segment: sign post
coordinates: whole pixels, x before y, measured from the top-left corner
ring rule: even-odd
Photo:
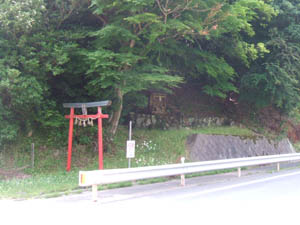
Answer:
[[[131,158],[134,158],[135,156],[135,141],[130,139],[132,138],[132,121],[130,121],[129,128],[129,139],[126,144],[126,156],[128,159],[128,168],[132,167],[131,166]]]

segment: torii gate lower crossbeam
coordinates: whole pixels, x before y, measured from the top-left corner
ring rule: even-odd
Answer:
[[[102,127],[102,119],[104,118],[108,118],[108,115],[102,114],[102,111],[101,106],[107,106],[111,105],[111,101],[101,101],[101,102],[79,103],[65,103],[62,105],[66,108],[70,108],[70,115],[66,115],[65,118],[69,119],[69,126],[68,147],[68,153],[67,166],[66,171],[70,171],[71,167],[72,151],[73,127],[74,123],[74,119],[79,119],[83,120],[90,119],[98,119],[98,148],[99,166],[99,170],[103,169],[103,148]],[[86,115],[88,114],[80,115],[76,115],[75,112],[74,108],[82,108],[82,107],[86,108],[91,107],[95,107],[99,108],[97,114],[93,115]]]

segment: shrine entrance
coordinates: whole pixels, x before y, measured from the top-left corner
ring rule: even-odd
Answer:
[[[89,125],[93,126],[93,121],[97,119],[98,121],[98,144],[99,166],[99,170],[103,169],[103,149],[102,126],[102,119],[104,118],[108,118],[108,115],[102,114],[102,110],[101,107],[107,106],[111,105],[111,101],[102,101],[98,102],[78,103],[64,103],[63,106],[65,108],[70,108],[70,115],[66,115],[65,118],[69,119],[69,126],[68,149],[68,153],[67,166],[66,170],[70,172],[71,166],[72,150],[73,128],[74,123],[79,125],[80,126],[84,126]],[[99,109],[98,110],[97,114],[93,115],[88,115],[87,110],[87,108],[91,108],[92,107],[96,107]],[[81,108],[82,110],[82,115],[77,115],[76,116],[74,108]]]

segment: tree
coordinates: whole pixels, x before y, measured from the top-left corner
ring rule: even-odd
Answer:
[[[20,48],[19,47],[24,44],[24,36],[25,36],[35,29],[35,23],[40,20],[45,9],[42,1],[38,0],[34,1],[17,1],[19,2],[5,0],[0,3],[0,87],[0,120],[3,127],[0,131],[0,145],[6,140],[11,140],[16,137],[19,128],[27,124],[20,119],[24,116],[23,111],[27,116],[27,113],[33,110],[35,103],[39,104],[41,100],[42,88],[34,76],[22,76],[20,65],[25,68],[31,64],[35,64],[34,60],[25,61],[23,57],[18,58]],[[16,119],[19,123],[19,124],[15,122]]]
[[[300,28],[298,24],[300,18],[298,1],[277,0],[273,2],[273,6],[278,10],[278,16],[271,21],[265,34],[265,42],[267,47],[270,51],[263,60],[259,60],[259,64],[253,66],[248,74],[242,78],[242,87],[244,90],[244,99],[259,106],[273,105],[283,113],[288,114],[294,109],[299,107],[300,73],[299,74],[300,64],[300,46],[299,44],[300,38],[299,34]]]
[[[49,125],[60,126],[49,121],[49,115],[59,115],[56,104],[56,100],[53,96],[53,90],[55,90],[55,84],[51,86],[55,76],[65,73],[67,69],[66,65],[70,62],[71,57],[77,49],[77,44],[74,40],[78,33],[67,29],[63,30],[58,29],[56,23],[51,19],[56,10],[51,11],[46,1],[40,0],[23,0],[17,1],[5,0],[0,3],[0,107],[0,119],[1,123],[6,128],[0,130],[0,144],[4,143],[4,141],[13,140],[19,131],[30,131],[36,123],[44,125]]]
[[[112,137],[115,134],[119,121],[123,105],[123,96],[128,93],[153,87],[158,88],[171,87],[182,81],[182,77],[176,76],[177,72],[173,63],[167,63],[171,58],[167,51],[173,51],[175,46],[179,52],[185,40],[193,40],[199,37],[208,35],[212,30],[216,29],[218,21],[222,20],[225,15],[222,11],[223,4],[219,1],[185,0],[172,1],[166,0],[146,0],[138,1],[132,0],[124,1],[92,0],[91,7],[102,25],[89,35],[94,38],[86,52],[87,59],[90,65],[88,73],[90,80],[90,84],[93,90],[108,88],[113,88],[118,104],[117,108],[113,116],[111,130]]]
[[[262,27],[266,27],[275,12],[266,0],[235,0],[231,1],[217,0],[104,0],[22,0],[18,1],[4,0],[0,2],[0,122],[11,126],[11,132],[0,130],[0,141],[14,138],[19,130],[30,131],[34,126],[43,127],[62,127],[61,101],[87,101],[107,95],[115,103],[110,132],[112,137],[116,132],[124,105],[124,98],[133,96],[140,91],[151,88],[168,90],[183,81],[200,83],[203,91],[209,95],[224,98],[230,92],[238,92],[239,82],[249,84],[244,90],[254,88],[244,75],[249,68],[257,74],[265,70],[256,71],[252,65],[259,64],[267,50],[264,44],[269,43],[270,50],[276,47],[256,33],[264,34]],[[26,117],[25,123],[21,118]]]

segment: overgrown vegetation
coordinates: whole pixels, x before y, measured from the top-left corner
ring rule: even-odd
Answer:
[[[78,170],[93,170],[98,168],[98,164],[97,152],[90,147],[78,144],[74,146],[73,154],[72,169],[69,173],[65,171],[67,156],[67,147],[65,144],[59,148],[56,146],[47,146],[47,140],[44,142],[36,143],[35,156],[35,164],[34,168],[30,168],[31,164],[31,147],[29,143],[24,145],[24,140],[0,153],[1,160],[0,173],[0,198],[21,198],[44,197],[56,195],[62,192],[67,194],[82,190],[78,188]],[[218,127],[220,128],[191,129],[171,130],[167,131],[157,130],[134,130],[132,138],[136,140],[136,156],[131,162],[132,167],[143,166],[168,164],[173,163],[180,163],[180,156],[186,156],[185,147],[186,136],[194,133],[219,134],[254,135],[250,130],[233,127]],[[126,128],[121,127],[116,137],[114,152],[106,152],[104,155],[104,168],[126,168],[128,165],[128,160],[126,159],[125,148],[128,132]],[[100,188],[111,188],[117,185],[110,185]],[[127,186],[132,183],[129,182],[122,184]],[[150,181],[141,181],[142,184]]]
[[[107,140],[112,140],[119,124],[134,108],[129,104],[123,104],[133,101],[145,106],[148,100],[138,91],[152,89],[169,89],[183,82],[200,84],[199,91],[223,99],[234,93],[241,95],[235,101],[252,106],[251,111],[266,105],[272,106],[286,114],[297,108],[299,101],[298,97],[299,79],[298,74],[299,60],[297,36],[299,6],[297,1],[291,0],[236,0],[232,1],[216,0],[144,0],[140,1],[130,0],[125,1],[89,0],[21,0],[17,1],[5,0],[0,3],[0,121],[0,144],[13,143],[18,135],[37,134],[36,129],[53,130],[64,127],[63,110],[61,106],[63,102],[100,101],[108,99],[113,101],[113,106],[106,109],[112,116],[109,126],[110,136]]]

